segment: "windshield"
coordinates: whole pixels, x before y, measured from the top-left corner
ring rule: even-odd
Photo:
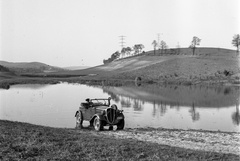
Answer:
[[[100,105],[98,106],[102,105],[109,106],[110,104],[110,100],[108,99],[91,99],[91,103],[92,102],[94,106],[97,106]]]

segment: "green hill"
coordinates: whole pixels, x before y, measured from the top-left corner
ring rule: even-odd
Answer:
[[[57,67],[51,66],[43,63],[35,62],[19,62],[17,63],[4,61],[0,61],[0,65],[4,66],[8,68],[10,68],[8,69],[17,73],[34,73],[51,72],[64,71],[64,69]]]
[[[10,71],[8,68],[1,65],[0,66],[0,79],[7,79],[12,78],[16,76],[14,72]]]
[[[237,57],[236,51],[227,49],[215,48],[197,48],[195,55],[192,55],[191,49],[187,48],[181,48],[178,53],[176,50],[178,49],[169,49],[165,51],[155,51],[157,52],[151,51],[147,52],[144,54],[116,60],[108,64],[102,65],[87,69],[83,70],[79,70],[64,72],[60,72],[63,73],[73,75],[89,75],[92,77],[99,79],[122,79],[124,80],[129,79],[133,80],[137,77],[142,77],[142,79],[151,80],[159,82],[195,82],[210,80],[218,81],[225,80],[233,79],[238,81],[240,77],[240,59],[238,55]]]
[[[32,63],[11,63],[0,61],[0,65],[2,64],[10,70],[15,72],[23,76],[32,77],[46,77],[69,78],[69,82],[72,78],[71,77],[77,76],[74,80],[82,79],[87,80],[121,80],[133,80],[137,77],[141,77],[143,81],[150,82],[155,82],[173,84],[195,84],[203,82],[210,83],[229,83],[240,84],[240,58],[234,50],[215,48],[197,48],[194,56],[190,48],[181,48],[179,49],[168,49],[163,51],[159,50],[155,51],[149,51],[142,54],[119,59],[107,64],[80,70],[64,70],[41,63],[34,62]]]

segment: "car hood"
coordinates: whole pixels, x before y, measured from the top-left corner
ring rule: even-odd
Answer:
[[[110,107],[106,106],[96,106],[96,109],[100,110],[104,110]]]

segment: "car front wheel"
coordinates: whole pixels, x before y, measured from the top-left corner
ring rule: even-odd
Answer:
[[[117,125],[117,130],[122,130],[124,128],[125,124],[125,122],[123,118],[122,121],[121,119]]]
[[[93,124],[95,130],[98,131],[102,130],[103,128],[102,121],[98,118],[100,117],[95,117]]]
[[[78,113],[77,111],[76,118],[76,128],[82,128],[83,119],[81,111],[79,111]]]

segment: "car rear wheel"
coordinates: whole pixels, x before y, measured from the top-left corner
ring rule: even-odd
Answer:
[[[76,128],[82,128],[83,119],[81,111],[79,111],[76,115]]]
[[[98,118],[100,117],[95,117],[93,124],[95,130],[98,131],[102,130],[103,128],[102,121]]]
[[[122,121],[121,119],[117,125],[117,130],[122,130],[124,128],[125,124],[125,120],[123,118]]]

